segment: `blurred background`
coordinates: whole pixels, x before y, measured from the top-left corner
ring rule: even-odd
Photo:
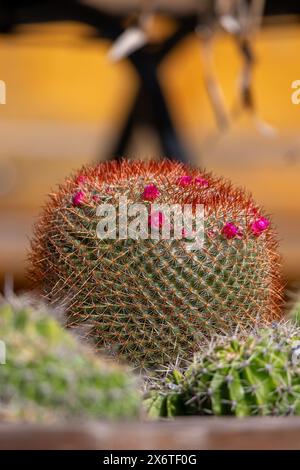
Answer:
[[[293,82],[300,79],[300,2],[278,1],[266,2],[179,0],[151,1],[127,0],[51,1],[14,1],[0,1],[0,79],[6,88],[0,109],[0,286],[2,291],[5,279],[13,278],[16,289],[26,288],[25,270],[26,258],[33,223],[48,193],[71,172],[82,165],[123,156],[134,159],[148,159],[163,156],[190,162],[231,179],[234,183],[246,187],[273,217],[279,231],[285,278],[291,287],[300,286],[300,201],[299,192],[300,170],[300,106],[292,102]],[[249,8],[253,8],[254,23],[248,28]]]

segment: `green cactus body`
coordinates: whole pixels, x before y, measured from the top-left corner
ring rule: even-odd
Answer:
[[[54,419],[71,417],[110,418],[130,418],[138,415],[139,397],[135,380],[127,370],[106,362],[102,359],[94,356],[88,348],[81,345],[79,341],[61,327],[54,317],[45,313],[45,307],[33,308],[17,299],[12,304],[3,303],[0,308],[0,338],[6,347],[6,363],[0,366],[0,419]]]
[[[193,362],[178,379],[178,371],[169,374],[166,381],[163,385],[158,382],[156,387],[148,393],[145,403],[150,417],[188,415],[233,415],[241,417],[255,415],[279,415],[300,414],[300,329],[291,324],[280,325],[276,327],[263,329],[247,337],[222,337],[214,339],[207,350],[196,355]]]
[[[69,178],[51,198],[37,224],[32,244],[30,275],[39,291],[51,302],[66,302],[69,326],[74,327],[84,324],[90,327],[90,334],[99,350],[104,349],[140,368],[154,367],[174,361],[177,356],[188,359],[204,339],[217,332],[230,331],[240,324],[240,329],[247,329],[257,322],[268,322],[280,316],[281,298],[281,286],[276,237],[272,228],[252,200],[244,191],[232,188],[226,181],[170,161],[143,163],[123,162],[104,163],[92,168],[85,168],[75,176]],[[204,248],[197,251],[188,251],[186,239],[98,239],[96,232],[99,217],[95,214],[100,202],[108,202],[116,207],[118,213],[119,196],[126,196],[129,202],[142,203],[150,210],[151,203],[189,205],[195,210],[197,204],[203,204],[205,213]]]

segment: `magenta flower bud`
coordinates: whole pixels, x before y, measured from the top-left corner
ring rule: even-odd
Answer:
[[[260,217],[260,218],[254,221],[251,225],[251,229],[254,235],[257,236],[261,234],[263,232],[269,227],[270,223],[270,221],[264,217]]]
[[[193,179],[192,177],[188,175],[184,175],[184,176],[179,177],[177,181],[177,184],[184,187],[189,185],[192,184]]]
[[[237,236],[240,235],[240,231],[238,227],[232,223],[228,223],[226,224],[225,224],[222,230],[222,234],[228,239],[232,239]]]
[[[143,197],[144,200],[152,201],[158,198],[160,194],[160,192],[156,186],[157,185],[152,184],[148,184],[150,185],[145,186],[142,197]]]
[[[83,191],[79,191],[75,193],[72,198],[72,202],[74,206],[80,206],[82,203],[84,199],[84,195]]]

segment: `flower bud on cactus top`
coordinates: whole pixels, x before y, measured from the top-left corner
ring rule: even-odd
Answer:
[[[176,370],[169,374],[165,383],[157,382],[155,388],[150,392],[145,400],[145,404],[151,417],[169,417],[181,415],[232,415],[239,416],[262,415],[300,415],[300,328],[291,323],[263,329],[246,337],[222,337],[214,339],[207,349],[195,356],[194,361],[183,374]]]
[[[34,308],[20,299],[14,299],[11,304],[4,302],[0,307],[0,337],[2,349],[2,365],[0,365],[0,420],[56,420],[64,418],[112,418],[133,417],[138,415],[139,405],[139,398],[136,381],[127,370],[109,363],[97,357],[68,332],[64,330],[52,315],[47,314],[44,307]]]
[[[220,331],[230,331],[238,325],[243,329],[257,322],[267,322],[280,317],[281,289],[276,237],[269,221],[244,191],[232,187],[228,182],[177,163],[165,160],[161,162],[112,162],[84,168],[77,174],[67,179],[57,192],[52,195],[36,226],[31,255],[31,277],[42,293],[49,301],[66,301],[70,327],[83,324],[89,325],[97,347],[108,349],[113,354],[126,359],[135,366],[146,368],[171,362],[178,356],[185,358],[190,356],[202,339]],[[196,231],[181,229],[182,238],[164,239],[120,237],[120,227],[114,231],[111,227],[107,238],[98,238],[99,205],[106,203],[113,205],[118,217],[121,213],[119,196],[127,197],[128,205],[139,202],[148,211],[147,222],[149,229],[160,232],[168,226],[172,229],[175,221],[169,220],[164,210],[160,209],[153,213],[153,204],[176,204],[181,209],[189,203],[194,216],[198,204],[204,205],[204,245],[194,251],[189,249]]]

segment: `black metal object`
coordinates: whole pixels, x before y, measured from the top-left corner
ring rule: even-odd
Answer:
[[[189,161],[188,154],[176,132],[161,88],[157,74],[157,69],[160,63],[176,44],[191,32],[196,25],[196,16],[182,19],[179,29],[161,45],[157,47],[146,46],[136,51],[130,55],[129,59],[135,68],[140,78],[140,88],[118,143],[115,149],[115,155],[123,155],[134,127],[136,123],[141,123],[150,126],[155,129],[159,137],[164,154],[170,158],[181,161]]]
[[[185,161],[189,160],[188,154],[176,131],[160,85],[157,73],[157,67],[164,58],[184,37],[193,32],[199,20],[196,10],[194,15],[182,16],[178,17],[178,27],[175,33],[158,46],[146,46],[135,52],[128,58],[136,70],[140,79],[140,88],[118,141],[112,153],[120,158],[125,152],[134,127],[137,122],[147,124],[155,129],[159,137],[164,154],[170,158]],[[44,0],[40,1],[32,0],[0,0],[0,33],[16,33],[18,25],[29,23],[39,23],[55,21],[75,21],[87,24],[93,27],[96,35],[114,41],[124,30],[124,16],[102,11],[82,3],[78,0]],[[298,1],[285,1],[283,6],[281,1],[267,1],[266,14],[291,13],[300,14],[300,6]]]
[[[133,131],[136,124],[141,124],[154,128],[159,137],[164,155],[182,161],[188,161],[187,154],[175,131],[169,111],[162,91],[158,80],[155,62],[151,54],[144,54],[134,53],[130,58],[134,65],[141,79],[140,88],[137,95],[119,139],[113,152],[113,155],[120,156],[124,155]]]

